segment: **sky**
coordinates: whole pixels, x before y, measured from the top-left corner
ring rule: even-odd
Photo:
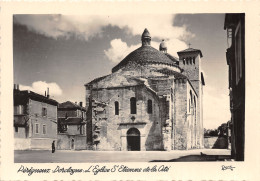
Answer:
[[[65,15],[56,14],[52,15],[13,15],[13,40],[14,74],[14,83],[20,85],[20,89],[25,90],[30,90],[43,95],[48,86],[50,91],[50,97],[61,103],[65,101],[80,102],[85,102],[85,89],[84,85],[94,79],[111,73],[111,69],[132,51],[141,46],[141,35],[146,27],[149,31],[152,38],[151,46],[158,49],[162,39],[165,39],[168,49],[168,53],[177,56],[177,52],[189,48],[188,43],[193,48],[201,50],[203,55],[202,60],[202,69],[204,76],[206,85],[204,87],[204,127],[208,129],[213,129],[230,120],[228,84],[228,68],[225,55],[227,44],[226,32],[224,29],[224,14],[155,14],[133,15],[96,15],[91,16],[79,15]]]

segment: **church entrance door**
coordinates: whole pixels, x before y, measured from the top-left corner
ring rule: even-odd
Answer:
[[[127,150],[130,151],[140,151],[140,131],[138,129],[134,128],[130,128],[127,132]]]
[[[75,149],[74,140],[73,138],[71,141],[71,149],[74,150]]]

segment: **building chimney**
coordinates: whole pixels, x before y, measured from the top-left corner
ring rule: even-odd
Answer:
[[[78,104],[82,107],[83,106],[83,102],[81,102]]]
[[[49,98],[49,88],[47,88],[47,98]]]

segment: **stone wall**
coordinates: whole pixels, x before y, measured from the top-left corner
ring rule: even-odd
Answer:
[[[86,125],[67,125],[67,129],[66,134],[71,135],[80,135],[80,126],[82,130],[82,136],[86,136]]]
[[[58,133],[57,148],[57,149],[62,150],[71,150],[75,149],[76,150],[80,150],[87,149],[86,138],[86,136],[76,135],[59,134]],[[72,143],[72,138],[74,141],[74,147],[71,146],[73,146]]]
[[[192,149],[197,147],[197,145],[196,141],[199,136],[197,133],[197,105],[198,99],[197,95],[194,90],[192,85],[187,81],[187,149]]]
[[[174,149],[177,150],[183,150],[187,149],[187,116],[186,118],[187,112],[187,80],[183,79],[177,79],[179,80],[175,80],[175,113],[174,132]]]
[[[96,138],[97,145],[96,149],[103,150],[107,149],[116,150],[127,150],[126,139],[126,135],[127,129],[133,127],[137,127],[141,133],[142,141],[141,139],[141,144],[144,150],[157,150],[162,149],[162,144],[161,121],[159,115],[159,109],[157,97],[144,86],[142,85],[140,86],[126,87],[122,87],[102,89],[92,89],[92,98],[98,102],[101,102],[105,104],[101,104],[95,108],[93,106],[92,124],[94,129],[97,124],[100,129],[100,134],[97,133],[99,138]],[[131,114],[130,109],[130,98],[135,96],[136,100],[137,110],[136,114]],[[149,99],[152,100],[153,110],[152,114],[148,114],[147,109],[147,102]],[[115,115],[115,101],[119,102],[119,115]],[[107,146],[102,146],[102,142],[101,141],[105,142],[103,145]],[[95,132],[94,130],[91,131]]]

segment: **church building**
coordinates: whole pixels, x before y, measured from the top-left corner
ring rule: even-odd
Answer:
[[[95,79],[85,85],[86,91],[87,124],[87,143],[89,149],[100,150],[144,151],[157,150],[182,150],[199,148],[203,148],[203,87],[205,84],[201,67],[202,52],[198,49],[189,48],[182,51],[177,52],[179,58],[173,56],[168,53],[166,44],[163,40],[158,50],[150,46],[151,38],[149,31],[146,28],[141,36],[142,46],[132,52],[113,68],[111,74]]]

